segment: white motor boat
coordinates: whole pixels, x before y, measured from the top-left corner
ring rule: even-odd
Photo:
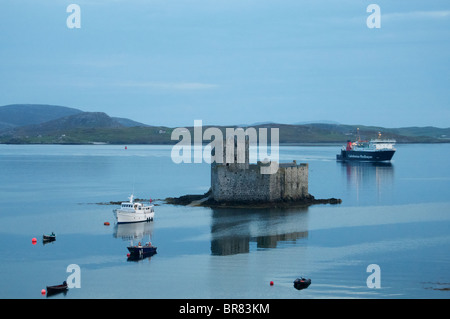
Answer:
[[[138,202],[134,202],[134,198],[132,194],[129,198],[129,202],[122,202],[120,208],[113,210],[115,216],[117,220],[117,223],[132,223],[141,222],[152,221],[154,217],[154,205],[145,205]]]

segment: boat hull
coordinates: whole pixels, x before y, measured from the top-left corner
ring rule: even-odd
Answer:
[[[136,223],[140,222],[153,221],[154,216],[154,212],[144,213],[129,212],[123,211],[116,209],[118,210],[114,210],[115,218],[116,216],[117,223],[121,224],[124,223]]]
[[[157,247],[151,246],[130,246],[126,248],[129,250],[131,256],[149,256],[157,253]]]
[[[336,156],[337,161],[358,161],[377,162],[390,161],[394,155],[395,150],[370,151],[357,151],[349,150],[351,151],[343,150],[342,149],[341,153]]]

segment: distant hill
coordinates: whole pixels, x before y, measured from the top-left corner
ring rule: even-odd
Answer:
[[[378,137],[378,133],[381,133],[383,138],[390,138],[394,139],[399,143],[450,143],[450,128],[443,129],[437,128],[391,128],[375,127],[360,125],[354,125],[323,123],[297,124],[288,124],[266,123],[253,126],[255,129],[266,128],[269,136],[267,140],[270,140],[270,128],[279,128],[279,142],[283,144],[298,144],[321,143],[344,143],[348,140],[369,140]],[[193,134],[193,127],[188,127],[189,131]],[[225,137],[225,127],[221,127],[221,128]]]
[[[84,112],[64,117],[38,124],[28,125],[14,128],[11,133],[15,135],[39,135],[58,134],[62,132],[71,131],[79,129],[100,128],[115,128],[124,127],[123,125],[106,114],[101,112]]]
[[[13,104],[11,105],[0,106],[0,130],[7,128],[11,128],[21,126],[43,123],[49,121],[63,117],[81,113],[84,111],[72,108],[54,105],[30,104]]]
[[[174,128],[159,126],[149,126],[129,119],[112,117],[102,112],[84,112],[80,110],[61,106],[24,104],[0,106],[0,143],[23,144],[77,144],[98,143],[121,144],[174,144],[179,141],[171,141],[171,134]],[[371,126],[342,124],[331,122],[321,121],[321,123],[283,124],[269,122],[256,123],[250,127],[258,128],[268,128],[270,142],[270,128],[279,128],[279,143],[284,144],[329,143],[344,143],[348,140],[376,138],[380,131],[383,137],[396,139],[397,143],[450,143],[450,128],[423,127],[387,128]],[[215,126],[221,129],[225,137],[225,126]],[[193,139],[193,127],[186,127],[190,131]],[[248,128],[247,124],[239,127]],[[204,130],[209,127],[203,126]]]
[[[398,139],[401,142],[417,142],[418,140],[434,142],[450,142],[450,128],[424,127],[415,127],[393,128],[387,128],[375,126],[355,125],[336,125],[335,129],[343,133],[351,135],[351,134],[356,135],[359,128],[359,134],[366,139],[375,137],[378,132],[382,133],[383,137],[389,137]]]
[[[26,143],[49,144],[80,144],[100,142],[105,143],[167,143],[167,137],[163,138],[162,134],[167,128],[153,127],[125,118],[112,117],[102,112],[84,112],[78,109],[52,105],[24,104],[0,106],[0,143],[22,144]],[[150,133],[142,129],[144,128],[150,129]]]
[[[112,119],[113,119],[119,123],[123,126],[128,127],[148,127],[149,125],[138,122],[125,118],[112,117]]]
[[[63,106],[36,104],[13,104],[11,105],[0,106],[0,131],[17,127],[26,126],[36,124],[40,124],[78,114],[85,113],[84,111],[77,109]],[[148,126],[148,125],[125,118],[112,117],[113,120],[121,125],[126,127],[143,126]],[[96,120],[91,116],[85,116],[83,120],[83,116],[77,119],[81,121],[89,122],[88,117],[91,117],[91,122]],[[76,117],[72,119],[76,121]],[[98,120],[101,120],[99,116]],[[80,122],[79,124],[84,124]]]

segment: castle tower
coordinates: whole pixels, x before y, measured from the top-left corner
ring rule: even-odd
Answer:
[[[249,140],[247,136],[242,143],[235,137],[223,142],[222,148],[216,150],[212,149],[211,180],[211,190],[213,199],[219,202],[270,202],[292,200],[298,200],[308,196],[308,164],[297,164],[296,162],[280,164],[278,171],[273,174],[261,174],[261,167],[266,164],[259,162],[256,164],[249,164]]]
[[[221,149],[215,149],[220,146],[218,145],[211,150],[211,160],[214,165],[223,165],[237,169],[248,169],[249,163],[249,141],[248,136],[244,136],[244,138],[240,138],[236,136],[232,136],[221,142],[223,143],[220,145]]]

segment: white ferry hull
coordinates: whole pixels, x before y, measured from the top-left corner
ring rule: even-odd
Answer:
[[[118,223],[134,223],[141,222],[152,221],[154,217],[154,212],[142,213],[135,212],[125,211],[119,209],[115,209],[114,212],[117,222]]]

